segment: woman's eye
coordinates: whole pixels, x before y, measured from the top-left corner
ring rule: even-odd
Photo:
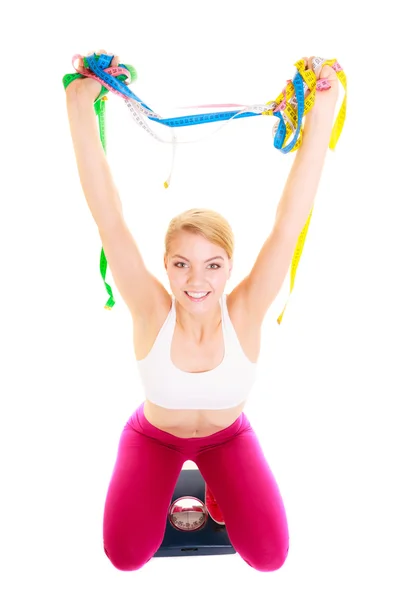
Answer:
[[[216,263],[213,263],[207,266],[213,269],[212,270],[218,269],[222,267],[220,265]],[[174,266],[181,268],[181,267],[186,265],[186,263],[180,262],[176,262],[178,263],[174,263]]]

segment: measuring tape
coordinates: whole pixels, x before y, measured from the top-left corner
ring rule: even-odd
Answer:
[[[312,61],[312,70],[307,68],[306,60],[302,59],[295,63],[296,72],[292,80],[287,80],[286,85],[279,96],[275,100],[265,104],[244,105],[236,104],[213,104],[179,107],[185,109],[236,109],[206,112],[186,116],[163,118],[143,102],[128,86],[137,79],[137,71],[130,65],[120,64],[114,67],[110,67],[113,57],[104,54],[98,55],[94,54],[85,58],[78,54],[73,56],[72,64],[77,72],[63,76],[64,89],[75,79],[87,77],[97,80],[103,86],[94,103],[94,109],[98,118],[100,138],[104,151],[106,151],[105,107],[108,91],[123,99],[134,121],[157,141],[173,144],[172,164],[170,175],[164,183],[165,188],[169,187],[174,165],[176,145],[182,143],[192,143],[200,140],[181,141],[177,139],[175,132],[176,128],[218,122],[223,123],[211,135],[234,119],[261,116],[273,116],[279,118],[273,127],[274,147],[284,154],[295,151],[301,146],[303,131],[303,118],[312,108],[315,102],[316,91],[323,91],[331,88],[327,79],[316,79],[315,71],[320,67],[327,65],[332,67],[344,89],[345,94],[331,133],[329,144],[331,151],[335,148],[342,131],[346,115],[347,101],[347,84],[346,75],[336,59],[327,60],[316,56]],[[293,290],[297,269],[303,249],[313,210],[311,210],[306,223],[298,239],[291,266],[289,299]],[[102,247],[100,259],[100,272],[109,296],[105,308],[111,310],[115,303],[111,287],[106,282],[107,260]],[[155,122],[170,128],[170,139],[165,139],[152,129],[150,122]],[[74,65],[77,59],[83,59],[83,67],[79,69]],[[277,320],[280,325],[288,302]]]

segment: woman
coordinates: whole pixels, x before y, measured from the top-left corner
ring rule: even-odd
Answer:
[[[103,531],[105,553],[116,568],[124,571],[137,570],[150,560],[162,543],[170,501],[183,464],[187,459],[195,462],[207,484],[206,503],[212,519],[225,524],[232,546],[251,567],[260,571],[277,571],[284,563],[288,554],[289,538],[285,510],[279,490],[251,426],[243,411],[247,397],[255,380],[262,322],[286,277],[299,235],[313,206],[329,142],[338,94],[338,80],[332,68],[326,66],[315,75],[329,79],[330,89],[317,94],[314,106],[306,118],[302,144],[298,149],[277,209],[275,222],[248,276],[227,295],[224,290],[232,271],[233,237],[229,224],[222,216],[212,210],[198,209],[189,210],[171,220],[166,236],[164,261],[172,296],[148,270],[124,219],[122,207],[100,140],[93,105],[102,85],[90,78],[74,80],[66,89],[68,117],[82,189],[98,230],[115,283],[132,316],[134,328],[134,349],[146,399],[130,418],[123,429],[105,504]],[[119,57],[113,57],[112,66],[119,64]],[[248,519],[248,514],[257,514],[257,520]],[[305,62],[312,68],[312,57]]]

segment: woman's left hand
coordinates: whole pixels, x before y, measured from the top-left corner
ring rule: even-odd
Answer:
[[[335,106],[339,95],[339,81],[335,70],[330,66],[326,65],[321,68],[321,64],[315,68],[315,73],[317,80],[322,79],[326,79],[331,89],[317,90],[316,91],[315,103],[311,110],[311,113],[315,112],[322,113],[327,111],[331,112],[333,107]],[[306,64],[306,69],[312,70],[312,61],[316,57],[312,56],[310,57],[302,57]]]

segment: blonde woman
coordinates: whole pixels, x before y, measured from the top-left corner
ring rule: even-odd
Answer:
[[[302,144],[297,152],[277,208],[275,222],[248,275],[227,295],[224,290],[231,274],[234,249],[233,232],[224,217],[210,209],[190,209],[172,219],[166,233],[164,262],[172,294],[149,272],[124,219],[121,202],[100,139],[93,105],[102,85],[90,78],[75,80],[66,89],[68,117],[81,184],[88,206],[97,225],[103,248],[116,285],[131,314],[134,328],[134,350],[144,389],[145,400],[132,415],[123,429],[105,503],[103,531],[105,553],[116,568],[125,571],[138,570],[152,558],[162,543],[169,505],[184,462],[189,459],[196,463],[206,483],[206,504],[212,519],[225,524],[232,546],[250,566],[260,571],[275,571],[285,563],[289,546],[288,526],[283,502],[276,482],[249,421],[243,412],[248,395],[255,381],[262,323],[268,309],[278,293],[288,272],[298,237],[313,206],[329,142],[338,94],[338,80],[332,68],[316,69],[317,78],[328,78],[331,89],[317,94],[313,110],[307,115]],[[112,65],[119,65],[119,57],[113,56]],[[249,514],[257,514],[257,520],[248,519]],[[312,57],[306,63],[312,68]]]

